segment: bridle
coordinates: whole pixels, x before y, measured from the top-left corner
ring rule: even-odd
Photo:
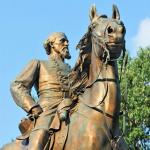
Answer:
[[[92,26],[91,24],[89,27],[90,30],[89,30],[91,37],[92,43],[95,43],[96,44],[103,49],[103,55],[100,57],[102,57],[102,61],[106,64],[109,62],[107,61],[115,61],[119,59],[119,57],[115,58],[111,58],[110,55],[110,51],[108,47],[108,45],[109,41],[107,36],[106,35],[107,31],[106,30],[109,25],[109,22],[106,26],[106,27],[103,33],[102,32],[102,36],[98,35],[94,30],[95,30]],[[125,48],[125,39],[122,44],[123,46],[122,51],[123,49],[123,57],[124,57],[126,49]]]
[[[95,44],[98,45],[102,50],[103,48],[103,53],[101,57],[102,58],[102,62],[105,64],[106,64],[111,61],[116,61],[118,60],[120,56],[116,58],[111,58],[110,55],[110,51],[108,47],[108,45],[109,41],[107,36],[106,35],[107,31],[106,31],[110,23],[111,22],[108,22],[102,34],[102,36],[98,35],[94,30],[95,30],[95,26],[94,28],[93,23],[90,24],[88,28],[88,34],[86,35],[91,36],[92,44],[93,48],[92,46],[92,49],[96,49],[95,48]],[[122,56],[121,65],[120,72],[120,76],[119,78],[121,83],[122,75],[122,74],[124,62],[126,52],[125,43],[126,42],[125,39],[122,43],[123,47],[122,45]],[[125,67],[127,66],[125,64],[124,69],[126,69]],[[99,55],[97,54],[96,54],[97,56]],[[96,43],[94,44],[92,43]],[[127,61],[126,59],[125,61]]]

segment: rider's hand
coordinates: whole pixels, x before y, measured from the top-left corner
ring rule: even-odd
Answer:
[[[33,107],[31,110],[31,114],[35,117],[33,118],[38,118],[41,113],[43,112],[42,108],[38,105],[39,106]]]

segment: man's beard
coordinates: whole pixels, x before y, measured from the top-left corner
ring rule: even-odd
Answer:
[[[61,54],[62,58],[67,59],[71,59],[71,55],[70,55],[68,47],[64,47],[61,51]]]

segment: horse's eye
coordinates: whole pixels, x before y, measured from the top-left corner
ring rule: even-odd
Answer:
[[[93,23],[92,26],[93,30],[96,26],[96,23]]]
[[[113,32],[113,29],[110,25],[107,29],[107,30],[109,34]]]

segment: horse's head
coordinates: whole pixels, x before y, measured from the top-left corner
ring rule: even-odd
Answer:
[[[126,30],[124,25],[120,18],[119,12],[118,8],[114,5],[113,6],[113,11],[112,16],[113,17],[109,18],[105,15],[98,15],[96,11],[96,7],[94,6],[93,5],[90,11],[90,18],[91,22],[88,28],[88,30],[80,40],[78,44],[77,43],[77,48],[80,49],[79,57],[77,62],[74,68],[74,70],[78,70],[80,72],[85,72],[89,73],[89,70],[91,62],[91,55],[92,53],[98,58],[104,62],[106,63],[110,61],[112,61],[118,58],[123,50],[123,55],[125,51],[125,40],[124,38]]]
[[[125,49],[125,42],[124,38],[126,30],[125,31],[125,27],[123,23],[120,19],[119,11],[117,7],[114,4],[113,7],[112,18],[109,18],[105,15],[97,15],[96,8],[97,7],[93,6],[92,7],[90,11],[90,17],[91,23],[89,26],[89,32],[91,36],[91,40],[93,47],[92,49],[94,50],[97,57],[100,57],[108,61],[116,59],[119,57],[123,49],[124,51]]]

